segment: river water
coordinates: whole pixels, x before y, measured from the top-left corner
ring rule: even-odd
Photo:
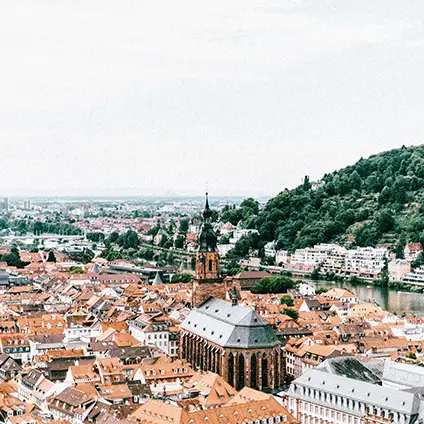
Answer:
[[[365,284],[356,284],[348,282],[337,282],[304,280],[309,284],[310,284],[316,288],[323,287],[337,287],[344,288],[355,293],[360,300],[365,301],[374,301],[380,306],[386,310],[394,313],[395,311],[399,316],[404,312],[408,314],[414,314],[418,316],[424,316],[424,294],[406,292],[398,291],[386,288],[373,286],[368,286]]]

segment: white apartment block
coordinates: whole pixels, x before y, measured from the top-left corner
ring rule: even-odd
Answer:
[[[349,275],[355,275],[365,277],[376,277],[381,272],[385,265],[388,255],[387,249],[368,247],[358,247],[358,248],[347,251],[345,262],[345,273]]]
[[[337,244],[320,244],[315,246],[319,250],[326,253],[325,259],[320,266],[323,273],[329,272],[333,272],[337,274],[341,273],[344,267],[347,249]]]
[[[244,236],[248,235],[251,233],[255,233],[259,234],[260,233],[256,230],[250,229],[240,229],[238,228],[234,230],[232,239],[231,237],[229,241],[232,244],[234,244]]]
[[[409,283],[416,285],[424,285],[424,266],[420,266],[422,267],[417,268],[410,272],[404,277],[403,281]]]
[[[291,263],[296,265],[301,265],[318,266],[324,261],[326,257],[326,253],[319,250],[315,248],[307,248],[303,249],[297,249],[291,257]]]
[[[265,256],[274,258],[275,259],[277,252],[276,246],[276,242],[275,241],[267,243],[264,247],[264,250]]]
[[[217,246],[218,252],[221,257],[225,257],[229,251],[235,247],[235,245],[233,244],[218,244]]]

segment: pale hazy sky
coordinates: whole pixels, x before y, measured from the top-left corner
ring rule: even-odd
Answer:
[[[424,142],[424,2],[403,0],[266,1],[236,0],[193,1],[93,0],[3,0],[0,5],[0,194],[123,194],[204,193],[206,180],[213,194],[274,194],[284,188],[296,186],[305,173],[315,178],[379,151]]]

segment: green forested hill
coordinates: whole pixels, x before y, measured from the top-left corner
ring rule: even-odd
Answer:
[[[279,248],[292,250],[324,242],[339,242],[347,246],[374,246],[379,243],[389,243],[394,247],[398,244],[398,253],[407,241],[424,241],[424,211],[421,206],[424,196],[424,145],[416,147],[404,147],[374,155],[366,159],[362,159],[353,165],[324,176],[317,186],[312,187],[308,178],[298,187],[292,190],[285,190],[270,200],[262,210],[258,211],[252,198],[245,200],[240,208],[227,210],[221,214],[221,219],[235,224],[242,218],[245,228],[258,229],[260,236],[239,241],[234,253],[242,256],[248,246],[260,249],[268,241],[277,240]]]

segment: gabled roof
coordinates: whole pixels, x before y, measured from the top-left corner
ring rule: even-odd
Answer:
[[[199,308],[192,310],[188,316],[180,326],[183,329],[197,335],[221,346],[239,348],[261,348],[278,346],[280,342],[269,323],[263,318],[259,316],[255,310],[239,305],[234,306],[230,303],[223,300],[212,297],[202,304]]]
[[[226,403],[233,397],[237,395],[237,391],[230,385],[219,375],[211,372],[207,372],[205,373],[196,373],[189,381],[184,384],[185,389],[191,392],[199,392],[203,394],[202,403],[208,407],[221,405]]]
[[[408,243],[405,248],[411,251],[421,251],[422,249],[421,243],[417,242],[418,243]]]
[[[53,399],[58,400],[72,406],[77,407],[90,401],[95,399],[88,395],[84,392],[73,387],[68,387]]]
[[[243,271],[233,277],[236,279],[260,279],[266,277],[270,277],[271,275],[269,272],[265,271]]]

